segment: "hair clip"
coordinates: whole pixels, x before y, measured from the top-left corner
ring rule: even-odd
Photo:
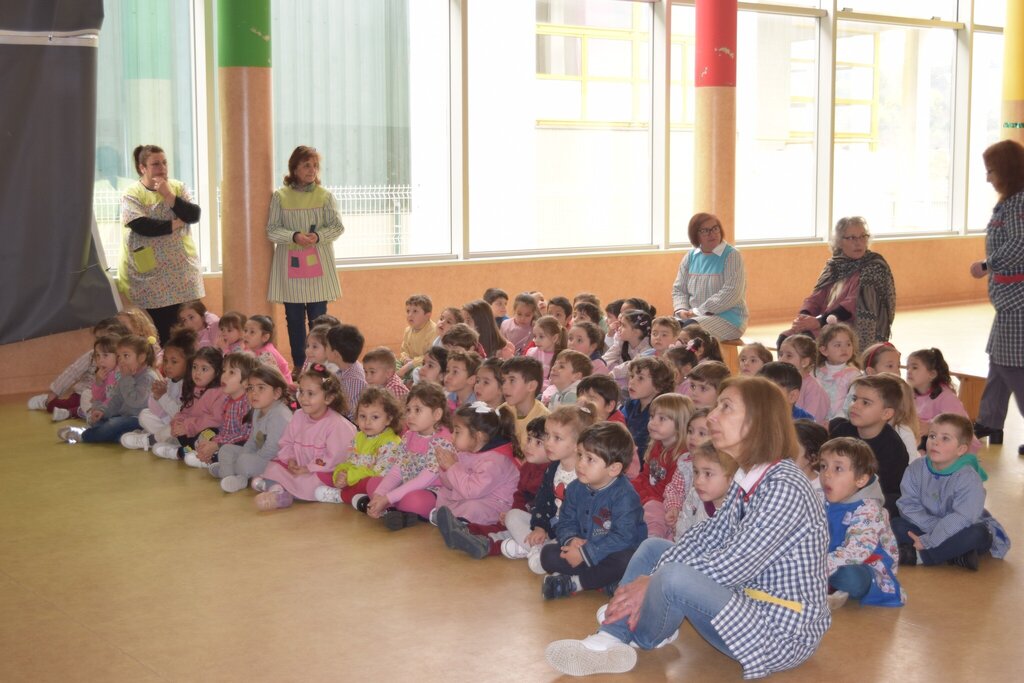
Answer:
[[[478,400],[469,405],[473,408],[475,413],[485,414],[487,413],[494,412],[494,409],[489,406],[486,402]]]
[[[147,339],[148,344],[151,346],[155,345],[157,342],[157,338],[153,336],[148,336]]]
[[[326,372],[326,369],[322,364],[318,363],[314,363],[311,367],[311,369],[317,372]]]
[[[826,321],[827,324],[836,324],[838,321],[837,317],[834,314],[832,315],[827,316]]]
[[[690,339],[686,345],[686,349],[694,353],[699,347],[697,339]]]
[[[591,414],[592,412],[589,408],[584,405],[578,405],[579,410],[587,414]]]

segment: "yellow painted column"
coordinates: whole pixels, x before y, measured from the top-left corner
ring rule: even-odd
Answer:
[[[1024,144],[1024,0],[1006,0],[1006,19],[1004,29],[1004,58],[1002,120],[1002,139],[1011,139]]]
[[[267,297],[272,246],[266,236],[266,223],[273,189],[272,85],[270,34],[270,0],[219,0],[217,4],[218,18],[218,85],[222,150],[221,217],[224,310],[236,310],[247,314],[271,314],[272,306]]]
[[[696,7],[694,199],[693,212],[709,212],[717,215],[727,231],[726,238],[735,239],[735,177],[737,0],[697,0]]]

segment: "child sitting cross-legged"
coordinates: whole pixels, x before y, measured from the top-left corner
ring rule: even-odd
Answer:
[[[828,603],[831,610],[842,606],[849,597],[865,605],[902,606],[905,602],[905,595],[896,577],[898,553],[888,514],[884,508],[884,497],[876,475],[878,463],[869,446],[859,439],[848,437],[839,437],[826,442],[820,449],[821,466],[820,471],[821,484],[826,498],[826,510],[830,537],[826,562],[830,589]]]
[[[221,378],[223,366],[223,355],[219,349],[209,346],[198,349],[192,357],[182,385],[182,399],[181,408],[170,421],[171,441],[156,443],[151,450],[154,455],[167,459],[184,459],[186,455],[193,452],[196,442],[203,436],[211,436],[219,431],[222,423],[224,407],[227,398],[221,387]]]
[[[622,425],[604,422],[585,429],[578,439],[579,461],[576,467],[578,478],[566,487],[565,497],[555,530],[558,543],[545,545],[540,554],[541,566],[550,574],[544,578],[542,593],[545,599],[566,597],[578,591],[603,588],[609,590],[617,586],[635,550],[648,535],[639,496],[623,473],[634,456],[634,446],[630,434]]]
[[[154,444],[162,442],[171,442],[174,438],[171,434],[170,422],[181,408],[183,382],[189,368],[189,360],[195,351],[196,335],[188,330],[176,330],[165,345],[161,366],[162,377],[153,381],[147,407],[142,410],[139,415],[140,429],[122,435],[120,442],[125,448],[149,450]]]
[[[383,477],[372,477],[367,483],[367,492],[371,497],[366,510],[371,517],[381,519],[389,530],[395,531],[416,523],[418,518],[427,519],[436,505],[435,491],[439,485],[437,451],[451,449],[450,414],[446,395],[440,386],[431,382],[422,382],[411,389],[405,407],[406,430],[400,443],[385,446],[386,453],[382,456],[394,463]]]
[[[462,543],[465,538],[461,531],[470,524],[489,525],[497,523],[502,515],[511,508],[519,477],[518,463],[522,457],[515,435],[515,421],[511,409],[506,406],[494,410],[481,401],[461,406],[453,416],[452,444],[456,450],[438,449],[439,484],[435,519],[446,544],[449,548],[468,551]]]
[[[251,412],[247,388],[249,377],[260,363],[250,354],[239,352],[224,356],[221,387],[225,396],[220,429],[215,435],[209,435],[196,441],[194,452],[186,453],[184,460],[185,464],[192,467],[207,469],[218,461],[218,454],[221,447],[230,444],[238,445],[247,442],[251,432],[251,422],[244,418]]]
[[[539,574],[545,573],[539,560],[542,547],[554,537],[560,510],[567,486],[576,480],[578,456],[577,444],[579,435],[594,422],[594,412],[591,405],[584,403],[576,406],[561,406],[545,418],[545,450],[549,463],[530,511],[510,510],[505,514],[505,524],[512,537],[502,545],[502,554],[511,559],[527,559],[531,570]]]
[[[332,473],[322,472],[319,477],[326,482],[313,493],[319,502],[352,504],[355,509],[365,513],[369,502],[367,486],[371,477],[383,477],[395,463],[394,458],[386,456],[386,446],[400,443],[401,439],[396,433],[400,429],[403,407],[393,395],[381,387],[370,386],[362,393],[356,408],[356,424],[359,430],[354,438],[351,457],[336,467]]]
[[[349,458],[356,428],[342,416],[346,412],[345,399],[337,377],[324,366],[314,365],[299,377],[297,397],[301,410],[295,413],[281,438],[277,455],[268,462],[262,475],[251,480],[251,487],[260,493],[253,499],[260,510],[270,510],[292,506],[295,498],[310,501],[316,500],[315,492],[320,483],[319,472],[332,472],[337,465]]]
[[[880,485],[885,497],[885,507],[893,518],[899,516],[895,502],[900,496],[900,482],[910,460],[906,447],[893,427],[889,424],[902,400],[902,390],[898,379],[886,373],[860,377],[852,383],[853,400],[849,409],[849,419],[838,417],[830,421],[829,432],[831,437],[849,436],[861,439],[870,446],[878,462],[878,476]]]
[[[923,564],[932,565],[947,563],[977,571],[979,554],[987,552],[1000,559],[1009,551],[1010,541],[1004,529],[984,508],[986,494],[983,484],[988,476],[978,463],[976,456],[968,452],[974,434],[969,418],[953,413],[941,413],[931,419],[927,440],[926,456],[914,461],[907,469],[903,477],[898,505],[902,517],[893,520],[893,527],[899,547],[899,561],[901,565]]]
[[[251,412],[244,418],[250,423],[250,434],[244,444],[223,444],[218,451],[218,461],[210,466],[208,471],[214,478],[220,478],[220,487],[224,492],[233,493],[247,488],[251,478],[261,475],[269,462],[278,454],[281,439],[293,416],[287,404],[289,385],[276,367],[260,364],[249,375],[246,386]]]
[[[547,389],[543,392],[542,401],[551,410],[563,405],[576,403],[578,386],[582,379],[591,375],[593,366],[589,358],[580,352],[567,349],[560,352],[555,358],[550,370],[549,376],[550,384]]]
[[[390,349],[382,346],[374,349],[364,354],[362,362],[367,385],[371,387],[379,387],[384,389],[401,401],[408,395],[409,391],[396,372],[396,357]]]
[[[545,448],[545,432],[546,416],[532,419],[527,426],[527,437],[526,447],[522,449],[523,461],[518,463],[518,482],[513,496],[512,509],[529,514],[545,473],[550,463]],[[497,524],[480,524],[472,523],[455,525],[448,530],[450,539],[446,537],[449,546],[461,550],[476,559],[503,554],[502,546],[507,543],[517,547],[522,547],[505,525],[508,510],[499,513]],[[529,527],[527,523],[521,525],[522,535],[519,540],[523,541],[529,532]]]

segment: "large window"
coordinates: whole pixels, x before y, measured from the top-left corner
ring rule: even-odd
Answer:
[[[272,7],[275,171],[279,179],[287,172],[288,157],[297,145],[314,145],[322,155],[322,183],[335,194],[346,231],[335,247],[340,258],[451,254],[449,90],[449,18],[446,3],[417,0],[391,0],[387,2],[338,2],[331,0],[273,0]]]
[[[953,118],[953,82],[956,39],[954,30],[913,28],[884,24],[842,21],[838,28],[836,64],[833,218],[849,215],[865,215],[876,235],[888,232],[933,232],[951,229]]]
[[[650,114],[651,90],[649,67],[652,6],[609,0],[540,0],[536,2],[474,3],[469,12],[468,80],[469,122],[469,246],[471,252],[578,249],[652,244]]]
[[[138,179],[131,153],[138,144],[154,144],[163,148],[167,154],[171,176],[184,182],[205,210],[209,202],[196,183],[195,113],[193,109],[193,53],[190,8],[188,3],[122,0],[105,0],[98,59],[96,153],[94,209],[103,250],[109,267],[118,268],[125,236],[120,217],[120,198],[126,188]],[[202,258],[208,266],[209,254],[202,249],[203,239],[196,235]],[[195,231],[202,232],[206,220]]]
[[[1003,42],[1002,35],[976,32],[974,36],[972,71],[971,120],[968,168],[968,206],[967,229],[980,230],[986,227],[998,195],[988,183],[982,153],[987,147],[1001,138],[1001,123]]]

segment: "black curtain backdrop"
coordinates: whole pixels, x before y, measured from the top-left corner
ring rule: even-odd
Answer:
[[[97,47],[64,45],[59,34],[50,38],[49,32],[99,31],[103,17],[102,0],[3,0],[0,4],[0,31],[11,33],[0,34],[0,344],[86,327],[118,310],[109,280],[101,268],[92,236],[97,66]]]

